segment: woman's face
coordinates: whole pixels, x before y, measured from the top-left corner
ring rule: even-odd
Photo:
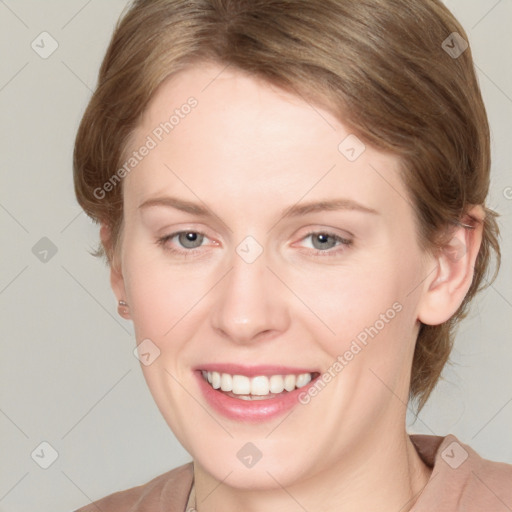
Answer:
[[[398,159],[364,145],[328,112],[235,70],[210,64],[193,67],[165,82],[152,100],[130,146],[133,167],[124,179],[124,225],[120,256],[122,274],[113,273],[113,288],[128,302],[147,384],[164,418],[196,463],[217,479],[241,487],[264,488],[299,481],[343,461],[354,461],[358,450],[366,447],[366,457],[378,456],[367,448],[392,432],[403,432],[410,374],[424,279],[433,268],[417,244],[413,210],[398,172]],[[201,370],[211,370],[212,384],[229,390],[229,380],[236,381],[235,392],[216,390],[204,380]],[[280,379],[279,375],[310,373],[319,378],[307,384],[308,377]],[[245,400],[249,389],[261,399]],[[291,389],[306,384],[295,391],[279,391],[285,384]],[[266,396],[270,384],[274,393]]]

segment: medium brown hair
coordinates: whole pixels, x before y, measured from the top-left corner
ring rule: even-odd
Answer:
[[[129,5],[117,24],[100,69],[97,87],[86,109],[77,134],[74,152],[74,182],[78,202],[92,219],[110,226],[112,244],[100,245],[94,254],[105,256],[112,265],[119,245],[123,217],[122,182],[99,200],[97,192],[120,169],[133,132],[157,87],[168,77],[202,61],[212,61],[250,73],[329,110],[364,142],[400,157],[403,179],[415,208],[419,243],[428,251],[440,246],[439,234],[462,220],[471,205],[484,205],[483,238],[469,292],[455,315],[441,326],[421,325],[412,366],[410,398],[417,399],[421,411],[450,356],[455,328],[476,292],[484,286],[493,251],[496,257],[495,277],[500,261],[496,213],[484,206],[489,187],[490,147],[488,122],[469,48],[455,56],[448,48],[462,49],[468,35],[440,0],[136,0]]]

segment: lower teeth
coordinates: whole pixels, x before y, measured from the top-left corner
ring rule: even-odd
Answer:
[[[227,393],[223,391],[225,394],[233,398],[238,398],[241,400],[265,400],[268,398],[276,398],[277,395],[274,395],[270,393],[267,395],[236,395],[235,393],[231,392]]]
[[[249,400],[257,400],[272,399],[277,397],[283,393],[275,394],[270,393],[266,395],[254,395],[248,394],[250,395],[244,394],[246,395],[240,394],[236,394],[232,392],[225,392],[219,389],[217,390],[220,391],[225,394],[233,398],[234,398],[251,401]]]

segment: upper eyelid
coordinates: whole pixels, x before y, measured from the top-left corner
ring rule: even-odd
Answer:
[[[173,229],[166,229],[162,230],[161,234],[157,235],[158,238],[171,238],[184,233],[190,233],[190,232],[199,234],[204,236],[205,238],[212,239],[204,229],[202,229],[191,227],[186,227],[186,228],[171,230]]]
[[[330,234],[334,236],[339,236],[342,238],[354,238],[355,236],[349,231],[345,229],[336,228],[330,227],[306,227],[295,231],[301,231],[306,228],[307,232],[302,236],[307,236],[313,233],[323,233]],[[203,235],[209,238],[211,238],[206,231],[202,228],[197,228],[193,227],[186,227],[181,229],[171,230],[167,231],[166,229],[162,230],[163,232],[161,236],[166,236],[179,234],[185,232],[195,232]],[[337,231],[341,231],[346,234],[337,233]]]
[[[301,235],[298,241],[301,241],[313,235],[318,234],[326,234],[335,238],[343,240],[349,242],[353,242],[355,236],[351,233],[347,231],[343,230],[345,232],[341,233],[337,232],[335,228],[327,228],[321,229],[313,228],[309,229],[308,227],[308,231]]]

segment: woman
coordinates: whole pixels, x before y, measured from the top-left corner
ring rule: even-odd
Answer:
[[[194,461],[138,487],[112,495],[79,510],[121,511],[306,510],[310,511],[501,510],[512,507],[512,466],[486,460],[454,437],[407,435],[404,416],[410,399],[423,408],[449,356],[455,327],[483,282],[493,252],[500,261],[495,213],[486,206],[490,161],[488,124],[464,30],[440,2],[420,0],[306,0],[156,0],[134,2],[118,24],[101,68],[99,82],[78,130],[74,159],[76,195],[83,209],[101,225],[101,253],[107,257],[120,315],[133,321],[142,371],[161,414]]]

